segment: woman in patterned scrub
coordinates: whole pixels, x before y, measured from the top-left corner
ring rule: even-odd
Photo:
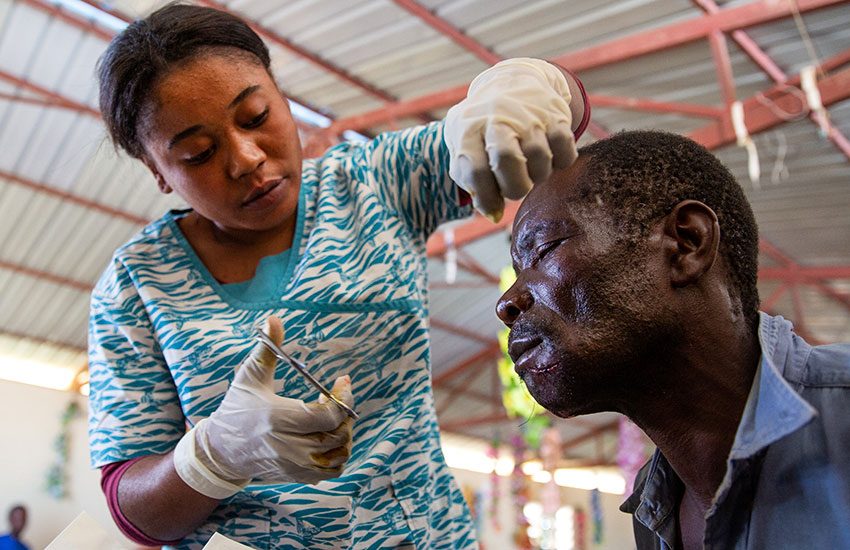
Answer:
[[[323,548],[476,548],[474,533],[464,501],[443,459],[431,389],[427,310],[426,239],[441,223],[473,213],[449,174],[449,155],[441,122],[380,136],[367,143],[337,145],[318,159],[303,161],[296,128],[287,103],[271,77],[267,48],[243,21],[222,12],[193,6],[170,5],[130,26],[113,41],[100,63],[101,109],[114,143],[150,168],[162,193],[176,192],[191,208],[168,212],[117,250],[92,295],[90,326],[90,444],[93,467],[102,468],[102,485],[115,522],[129,538],[144,544],[199,550],[216,531],[256,549]],[[337,380],[333,390],[353,404],[360,416],[353,424],[331,403],[315,403],[316,393],[303,378],[258,349],[250,355],[255,330],[272,317],[267,329],[321,381]]]

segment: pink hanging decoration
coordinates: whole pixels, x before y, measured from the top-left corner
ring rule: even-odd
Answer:
[[[626,482],[626,498],[630,495],[634,485],[634,481],[638,471],[648,458],[646,448],[646,440],[642,430],[625,416],[621,416],[619,420],[619,433],[617,455],[617,463]]]
[[[556,427],[549,427],[544,431],[540,449],[540,453],[543,467],[544,470],[552,473],[552,477],[543,487],[541,493],[541,501],[544,515],[553,519],[561,504],[559,488],[554,480],[554,474],[561,456],[561,438],[560,433]]]
[[[526,444],[520,436],[513,436],[511,440],[514,454],[514,469],[511,475],[511,488],[516,521],[513,537],[513,548],[519,550],[528,550],[532,549],[532,544],[528,535],[529,522],[524,513],[524,508],[530,499],[528,481],[524,473],[522,472],[521,465],[525,459]]]
[[[574,550],[587,550],[586,537],[586,515],[583,509],[577,508],[574,513],[574,535],[575,539]]]
[[[495,532],[501,532],[501,522],[499,521],[498,512],[500,496],[500,480],[495,467],[496,462],[499,457],[499,447],[500,445],[498,441],[493,441],[488,450],[488,456],[494,460],[494,468],[490,476],[489,516],[490,522]]]

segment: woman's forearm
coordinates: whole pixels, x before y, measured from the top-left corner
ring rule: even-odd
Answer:
[[[123,516],[138,529],[151,538],[163,541],[173,541],[181,539],[193,531],[204,522],[220,502],[195,491],[183,482],[174,469],[171,452],[165,455],[152,455],[141,459],[132,464],[121,477],[118,487],[118,506]]]

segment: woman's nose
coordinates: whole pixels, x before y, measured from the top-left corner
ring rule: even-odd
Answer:
[[[251,135],[236,135],[232,140],[232,150],[230,166],[230,175],[233,179],[237,179],[245,175],[251,174],[256,170],[265,162],[267,155],[263,149]]]
[[[533,300],[529,292],[516,281],[501,297],[498,301],[496,307],[496,311],[497,315],[506,326],[511,327],[521,313],[528,310],[532,304]]]

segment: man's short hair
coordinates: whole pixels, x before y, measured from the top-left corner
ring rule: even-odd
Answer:
[[[646,236],[652,220],[667,214],[682,200],[698,200],[712,209],[717,215],[720,228],[719,251],[727,266],[727,279],[731,287],[737,291],[744,317],[753,330],[757,330],[759,299],[757,285],[758,257],[758,230],[752,210],[741,188],[730,171],[704,147],[683,136],[659,131],[623,131],[579,149],[579,154],[585,161],[578,187],[581,196],[606,206],[623,238],[636,243]]]

